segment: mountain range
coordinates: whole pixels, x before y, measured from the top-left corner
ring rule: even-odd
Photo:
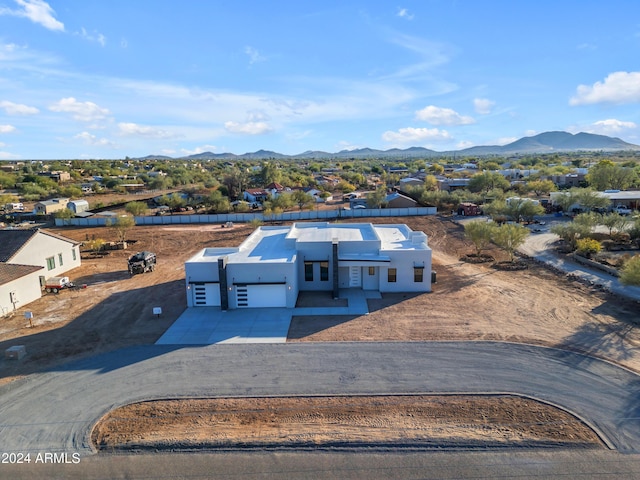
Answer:
[[[623,141],[619,138],[581,132],[576,134],[560,131],[551,131],[528,137],[524,137],[511,143],[504,145],[477,146],[454,151],[445,151],[441,152],[421,147],[412,147],[405,149],[378,150],[367,148],[351,150],[344,150],[334,153],[319,151],[307,151],[297,155],[286,155],[271,151],[264,150],[238,155],[231,153],[219,153],[205,152],[180,158],[195,160],[288,159],[311,159],[394,158],[398,159],[438,157],[447,156],[458,157],[481,156],[505,156],[521,154],[539,154],[561,152],[600,151],[640,151],[640,146]],[[150,155],[145,159],[170,159],[173,157]]]

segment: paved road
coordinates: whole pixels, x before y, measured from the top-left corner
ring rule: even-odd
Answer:
[[[131,402],[149,399],[194,396],[233,396],[418,393],[433,392],[508,392],[519,393],[557,404],[573,412],[596,428],[614,449],[628,453],[640,451],[640,376],[603,361],[564,351],[526,345],[485,342],[444,342],[440,343],[333,343],[270,345],[220,345],[199,347],[142,346],[118,351],[77,362],[57,371],[35,375],[0,388],[0,435],[3,452],[78,452],[84,456],[92,453],[89,442],[90,428],[101,416],[113,408]]]

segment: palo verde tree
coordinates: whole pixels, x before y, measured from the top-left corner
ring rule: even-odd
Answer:
[[[464,231],[465,235],[474,245],[476,249],[476,254],[479,258],[482,254],[482,251],[491,243],[494,231],[497,228],[495,223],[492,223],[485,221],[478,220],[465,223],[464,226]]]
[[[116,217],[118,218],[114,219],[108,219],[106,224],[114,233],[117,237],[119,242],[126,242],[127,233],[135,226],[135,221],[133,217],[126,215]]]
[[[626,262],[620,273],[619,281],[624,285],[636,285],[634,286],[640,285],[640,255],[635,255],[630,259]]]
[[[530,231],[524,226],[517,224],[504,224],[495,228],[493,232],[492,241],[509,255],[509,260],[513,263],[516,249],[523,244]]]
[[[615,163],[610,160],[602,160],[590,168],[586,178],[590,186],[597,190],[602,191],[609,189],[625,190],[633,184],[637,177],[636,171],[632,168],[624,167]]]

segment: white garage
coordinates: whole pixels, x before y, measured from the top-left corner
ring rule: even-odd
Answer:
[[[191,285],[193,306],[221,306],[219,283],[193,283]]]
[[[236,300],[238,308],[275,307],[287,307],[287,289],[285,284],[248,284],[246,285],[236,285]]]

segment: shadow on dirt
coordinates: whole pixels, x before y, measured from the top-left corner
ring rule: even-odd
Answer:
[[[50,370],[66,369],[65,364],[85,358],[120,349],[139,345],[152,347],[155,342],[179,316],[186,309],[183,279],[115,293],[97,304],[62,327],[44,331],[38,331],[42,326],[33,326],[33,332],[25,325],[24,336],[0,342],[0,353],[15,345],[25,345],[27,355],[21,360],[1,358],[0,363],[0,378],[23,375]],[[122,357],[124,361],[114,363],[123,366],[131,362],[139,361],[149,354],[154,355],[168,349],[144,349],[140,355],[127,358]],[[153,314],[153,307],[162,307],[162,315],[158,316]],[[95,363],[96,359],[90,368],[99,368]],[[90,290],[86,290],[87,295],[91,294]]]
[[[631,358],[637,354],[637,350],[640,345],[640,316],[634,308],[635,302],[617,301],[606,301],[591,311],[595,316],[614,317],[616,321],[606,320],[602,322],[596,320],[583,326],[571,335],[564,338],[555,346],[559,348],[578,351],[587,354],[606,358],[616,362],[622,362]]]

